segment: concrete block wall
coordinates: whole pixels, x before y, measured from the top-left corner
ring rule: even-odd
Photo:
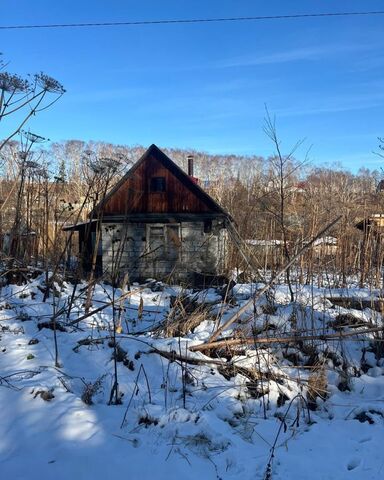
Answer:
[[[176,224],[148,224],[142,223],[102,224],[102,252],[103,272],[110,273],[117,267],[119,277],[123,277],[125,273],[129,273],[130,281],[139,281],[147,278],[164,279],[171,275],[174,281],[190,282],[194,272],[210,274],[220,274],[225,266],[227,235],[220,221],[213,220],[210,232],[204,233],[204,221],[190,222],[183,222]],[[167,228],[171,228],[173,232],[177,232],[178,240],[169,235]]]

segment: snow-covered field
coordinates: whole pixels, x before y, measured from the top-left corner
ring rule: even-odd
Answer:
[[[121,301],[121,327],[117,334],[117,371],[121,404],[109,406],[110,394],[114,379],[112,308],[109,304],[113,294],[111,286],[96,285],[91,310],[106,307],[77,324],[72,322],[84,314],[85,291],[78,287],[70,316],[56,314],[63,331],[57,330],[58,362],[55,366],[54,331],[40,326],[68,304],[74,287],[68,283],[56,284],[56,294],[43,303],[42,278],[37,278],[26,285],[2,287],[0,319],[0,479],[7,479],[159,479],[350,479],[384,479],[384,359],[377,353],[381,342],[371,334],[327,342],[316,340],[284,345],[240,347],[232,356],[222,352],[210,357],[187,349],[208,340],[217,324],[218,314],[224,312],[222,322],[256,291],[258,284],[237,285],[230,305],[223,305],[217,291],[209,290],[194,296],[195,305],[210,304],[210,312],[194,330],[180,337],[165,337],[159,328],[170,310],[170,298],[182,292],[180,288],[156,284],[133,287],[133,294]],[[296,303],[290,304],[286,286],[275,287],[273,309],[263,299],[224,335],[245,335],[280,336],[298,330],[306,333],[351,331],[339,319],[354,318],[358,328],[382,326],[382,314],[368,307],[360,309],[335,306],[329,299],[346,296],[346,291],[303,287],[296,291]],[[349,296],[366,299],[379,297],[379,291],[357,290],[347,291]],[[114,294],[118,297],[123,293],[118,289]]]

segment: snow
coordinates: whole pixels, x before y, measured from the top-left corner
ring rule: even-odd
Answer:
[[[283,241],[281,240],[274,239],[270,240],[254,239],[247,239],[245,242],[249,245],[267,247],[272,247],[279,246],[283,244]]]
[[[312,371],[306,367],[314,352],[279,346],[240,349],[231,359],[207,356],[187,349],[207,340],[214,330],[216,312],[223,307],[219,294],[212,289],[194,295],[197,303],[209,306],[215,314],[183,337],[166,338],[156,329],[168,315],[171,296],[184,292],[179,286],[134,285],[132,294],[122,301],[122,332],[115,335],[119,346],[127,355],[117,363],[119,390],[123,393],[121,405],[108,405],[114,372],[112,333],[112,286],[96,285],[91,309],[105,305],[104,309],[71,327],[66,325],[66,317],[58,317],[68,331],[57,331],[59,366],[55,365],[54,332],[47,328],[38,329],[38,323],[49,321],[54,313],[67,304],[74,287],[68,283],[58,281],[55,294],[43,303],[43,278],[37,278],[26,285],[2,287],[0,309],[0,478],[29,479],[53,478],[57,480],[72,478],[102,480],[120,478],[141,479],[264,479],[274,446],[270,479],[380,479],[384,477],[384,462],[382,455],[384,416],[384,362],[369,349],[373,336],[329,343],[318,342],[320,370],[327,378],[327,398],[315,398],[316,410],[307,410],[306,399]],[[341,290],[327,288],[295,287],[295,302],[291,304],[288,286],[279,285],[274,288],[275,310],[266,314],[264,298],[257,303],[255,318],[248,320],[253,308],[224,334],[247,334],[251,329],[272,326],[281,334],[293,330],[293,316],[296,327],[329,330],[337,315],[351,313],[362,322],[382,325],[382,316],[370,309],[356,310],[333,306],[325,297],[340,296]],[[229,306],[221,322],[260,288],[262,284],[240,284],[233,289],[236,305]],[[84,314],[85,288],[83,284],[76,288],[82,296],[76,298],[69,320],[73,322]],[[355,297],[370,298],[372,291],[354,288],[348,291]],[[86,389],[93,390],[92,405],[83,402]],[[188,363],[165,357],[171,352],[189,359]],[[245,375],[246,371],[255,373],[254,382]],[[337,387],[345,379],[348,389]],[[237,368],[229,374],[225,366]],[[45,401],[44,392],[54,397]],[[81,346],[78,341],[94,340]],[[117,298],[124,292],[116,289]],[[270,327],[269,336],[277,332]]]
[[[324,236],[326,237],[321,237],[316,239],[313,243],[313,246],[330,245],[337,245],[337,238],[329,236]]]

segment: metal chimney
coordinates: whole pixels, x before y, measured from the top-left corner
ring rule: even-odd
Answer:
[[[193,155],[188,155],[187,159],[188,161],[188,175],[192,177],[194,176],[194,159]]]

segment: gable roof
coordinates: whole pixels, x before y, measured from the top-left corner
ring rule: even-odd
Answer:
[[[114,186],[106,195],[103,200],[99,202],[89,215],[91,218],[96,212],[100,212],[107,203],[118,191],[125,183],[128,180],[133,178],[137,170],[147,161],[153,156],[158,161],[167,169],[189,190],[212,211],[229,219],[232,220],[231,216],[207,193],[188,175],[160,149],[154,144],[152,144],[141,157],[128,171]]]

